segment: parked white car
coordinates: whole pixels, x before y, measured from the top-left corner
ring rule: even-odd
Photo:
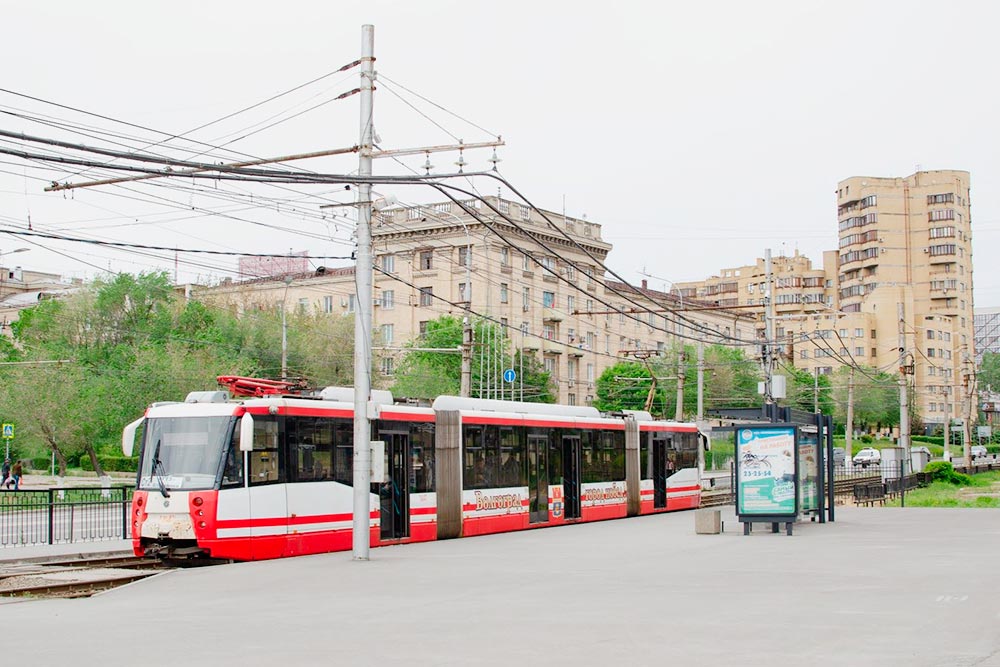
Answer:
[[[972,459],[984,458],[988,455],[987,448],[981,445],[975,445],[971,447],[970,452]]]
[[[860,465],[865,468],[869,465],[879,465],[881,462],[881,454],[879,450],[874,448],[869,447],[862,449],[854,456],[852,460],[855,465]]]

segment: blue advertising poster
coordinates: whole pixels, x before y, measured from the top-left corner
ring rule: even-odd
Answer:
[[[737,513],[743,515],[757,515],[772,516],[785,515],[794,516],[797,512],[796,497],[795,427],[746,427],[737,430]]]

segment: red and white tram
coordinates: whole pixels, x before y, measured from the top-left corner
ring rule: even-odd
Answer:
[[[373,439],[384,442],[385,481],[371,487],[370,544],[374,546],[460,537],[630,516],[699,507],[701,493],[700,474],[704,438],[693,424],[656,421],[643,411],[608,418],[593,408],[441,396],[429,408],[394,405],[388,392],[373,391],[371,415]],[[178,558],[256,560],[350,549],[352,545],[353,389],[326,388],[314,397],[278,394],[232,401],[226,391],[194,392],[182,403],[157,403],[123,432],[123,450],[130,456],[138,428],[143,428],[137,488],[132,501],[133,547],[136,554]]]

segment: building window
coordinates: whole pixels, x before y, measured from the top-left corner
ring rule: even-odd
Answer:
[[[472,246],[460,246],[458,250],[459,265],[463,267],[472,267]]]
[[[328,314],[333,312],[333,304],[334,300],[333,296],[323,296],[323,312]]]
[[[528,311],[530,307],[530,288],[524,287],[522,290],[522,311]]]
[[[806,349],[800,351],[800,358],[803,359],[808,359],[809,355],[808,350],[804,350]]]
[[[520,216],[522,221],[530,221],[531,216],[530,211],[530,207],[521,204],[520,209]]]
[[[348,313],[354,313],[356,309],[356,295],[352,294],[348,296]]]
[[[548,291],[543,291],[542,294],[543,307],[554,308],[556,303],[555,298],[555,293]]]
[[[391,254],[382,255],[380,259],[380,265],[382,269],[385,273],[395,273],[395,256]]]
[[[433,267],[433,250],[428,250],[426,251],[421,251],[419,254],[419,266],[420,270],[431,270]]]
[[[586,378],[588,383],[593,383],[594,379],[594,364],[588,362],[586,372]]]
[[[550,374],[554,376],[556,368],[555,364],[556,360],[552,357],[544,357],[544,370]]]
[[[522,263],[523,263],[522,267],[523,271],[530,271],[532,267],[530,256],[528,253],[522,253]]]
[[[510,214],[510,206],[509,202],[501,199],[498,207],[501,214],[506,215]]]
[[[461,302],[471,302],[471,282],[468,286],[464,282],[458,284],[459,298]]]
[[[575,267],[571,264],[566,264],[565,269],[565,276],[567,280],[575,280],[575,275],[576,271]]]
[[[575,310],[576,306],[575,305],[575,297],[571,295],[567,297],[566,302],[566,306],[567,310],[572,315]]]
[[[541,257],[541,264],[543,268],[554,275],[556,274],[556,262],[554,257],[546,256]]]
[[[510,252],[508,247],[505,246],[500,248],[500,263],[501,267],[510,267]]]
[[[951,220],[955,219],[955,213],[954,209],[939,209],[937,210],[933,210],[929,212],[929,221]]]
[[[576,395],[574,394],[568,394],[568,404],[572,406],[574,406],[577,404],[576,399]]]
[[[500,283],[500,303],[508,303],[509,298],[508,293],[508,283]]]
[[[864,336],[864,330],[861,328],[856,328],[855,331],[855,337],[858,338],[863,338]]]
[[[427,332],[428,321],[419,321],[418,326],[418,335],[423,338]]]
[[[420,287],[419,290],[419,303],[421,307],[428,307],[432,305],[433,299],[433,287]]]
[[[529,323],[527,322],[522,322],[520,326],[520,331],[522,335],[527,335],[529,330]]]
[[[393,358],[387,357],[381,359],[381,371],[383,375],[390,376],[394,374],[394,362]]]
[[[394,324],[382,324],[381,327],[381,333],[382,341],[384,345],[391,345],[393,341],[394,333]]]
[[[928,251],[931,256],[953,255],[956,254],[957,245],[951,244],[943,244],[939,245],[929,246]]]

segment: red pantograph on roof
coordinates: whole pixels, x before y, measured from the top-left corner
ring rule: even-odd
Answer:
[[[305,380],[284,381],[235,376],[218,376],[217,381],[220,386],[224,386],[235,396],[260,396],[301,392],[307,388]]]

